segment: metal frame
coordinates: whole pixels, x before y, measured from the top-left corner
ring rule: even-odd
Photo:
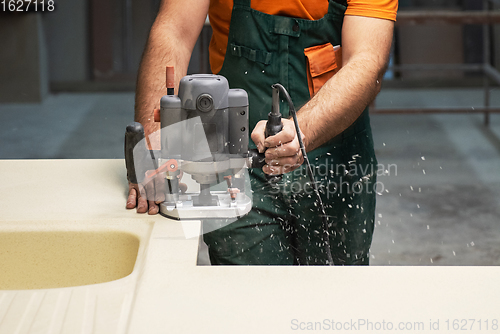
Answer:
[[[377,108],[373,103],[371,107],[371,113],[375,114],[428,113],[484,113],[484,124],[489,126],[490,118],[490,113],[500,113],[500,108],[494,108],[490,107],[490,80],[500,85],[500,72],[491,65],[491,37],[490,33],[492,24],[496,24],[500,23],[500,11],[491,11],[491,3],[500,4],[500,0],[483,0],[483,11],[462,11],[458,12],[446,11],[403,11],[398,13],[398,17],[396,22],[396,26],[416,24],[424,24],[430,22],[436,22],[450,24],[483,24],[483,62],[478,64],[435,64],[395,65],[388,68],[394,72],[411,71],[432,71],[436,70],[445,71],[454,71],[459,70],[467,72],[478,72],[484,74],[484,107],[471,108],[448,108],[444,107],[438,108]]]

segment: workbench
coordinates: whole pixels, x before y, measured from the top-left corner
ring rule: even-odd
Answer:
[[[484,321],[500,320],[500,287],[500,267],[416,267],[234,266],[197,266],[198,242],[199,221],[185,222],[173,221],[160,216],[149,216],[125,209],[127,186],[124,160],[0,160],[0,224],[32,222],[87,222],[119,225],[120,221],[151,224],[152,228],[142,267],[133,277],[133,281],[122,280],[83,287],[38,290],[0,291],[0,333],[149,333],[293,333],[303,331],[316,332],[342,329],[346,332],[372,333],[378,327],[392,324],[394,332],[410,332],[409,327],[423,326],[426,333],[439,321],[439,330],[444,331],[457,319],[474,319]],[[120,282],[125,282],[129,291],[124,298],[113,300],[112,294],[120,292]]]

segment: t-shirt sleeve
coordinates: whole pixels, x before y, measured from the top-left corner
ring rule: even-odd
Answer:
[[[398,8],[398,0],[348,0],[348,6],[345,15],[351,15],[371,17],[378,18],[386,19],[396,21],[396,17]]]

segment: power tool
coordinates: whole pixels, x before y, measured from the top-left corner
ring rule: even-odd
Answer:
[[[167,94],[161,98],[160,109],[155,110],[154,120],[160,123],[161,150],[157,151],[148,150],[145,144],[144,131],[141,125],[135,122],[127,126],[125,137],[125,155],[129,182],[145,185],[149,182],[154,182],[155,178],[162,178],[165,185],[165,201],[160,204],[160,213],[168,218],[185,219],[235,218],[248,214],[253,204],[245,185],[246,168],[261,168],[265,163],[264,154],[260,154],[255,150],[249,150],[248,95],[244,89],[229,89],[229,85],[225,77],[219,75],[201,74],[184,76],[179,83],[178,95],[173,95],[173,70],[167,67]],[[272,110],[266,130],[266,136],[273,135],[281,131],[282,125],[279,110],[279,98],[275,96]],[[182,193],[179,189],[179,177],[181,173],[189,174],[199,185],[200,193]],[[226,185],[224,190],[211,189],[218,184]],[[276,182],[280,179],[272,177],[269,182]]]

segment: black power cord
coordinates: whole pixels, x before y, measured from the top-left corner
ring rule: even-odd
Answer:
[[[334,266],[333,258],[331,252],[328,228],[328,217],[326,214],[324,206],[314,178],[311,166],[308,158],[306,153],[305,146],[302,139],[294,105],[286,89],[281,85],[282,84],[277,83],[271,86],[274,89],[278,89],[286,99],[289,106],[289,110],[291,115],[292,115],[302,155],[306,164],[306,169],[312,185],[314,191],[316,195],[317,199],[321,212],[322,221],[323,225],[323,243],[324,249],[328,259],[327,265]]]

